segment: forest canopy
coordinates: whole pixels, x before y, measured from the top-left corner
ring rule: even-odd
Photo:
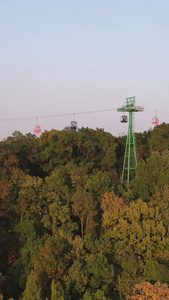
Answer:
[[[135,134],[137,145],[137,155],[138,163],[134,179],[126,186],[121,186],[121,177],[126,140],[126,136],[115,137],[101,129],[95,129],[83,128],[76,131],[67,129],[61,131],[53,130],[43,132],[39,138],[29,133],[24,135],[20,132],[16,131],[9,137],[0,142],[0,299],[31,300],[94,300],[149,299],[138,297],[148,295],[153,298],[155,293],[159,293],[159,299],[169,299],[169,197],[169,124],[164,123],[146,132]]]

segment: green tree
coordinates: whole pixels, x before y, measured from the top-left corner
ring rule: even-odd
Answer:
[[[88,278],[88,283],[91,289],[95,290],[100,289],[106,292],[110,287],[111,285],[113,288],[114,280],[114,267],[113,265],[109,265],[109,263],[107,259],[102,253],[97,253],[99,254],[91,254],[87,256],[85,260],[86,262],[86,268],[89,275]]]
[[[169,205],[169,187],[168,185],[164,185],[161,189],[156,190],[154,194],[152,196],[150,201],[150,205],[155,208],[158,209],[159,209],[159,213],[161,214],[164,225],[166,229],[167,237],[169,237],[169,217],[168,213]]]
[[[5,148],[8,149],[13,152],[13,154],[17,157],[18,161],[18,165],[20,169],[24,170],[25,173],[29,173],[33,176],[37,176],[41,174],[39,155],[40,147],[39,143],[39,139],[34,135],[30,133],[24,135],[20,132],[19,131],[15,131],[12,135],[5,140]]]
[[[28,175],[27,175],[25,180],[22,184],[19,193],[17,209],[18,210],[18,214],[20,214],[20,219],[22,223],[24,217],[25,218],[30,218],[36,220],[40,220],[42,216],[44,203],[42,195],[43,184],[43,180],[40,178],[36,177],[32,177]]]
[[[61,166],[66,166],[71,160],[75,166],[84,169],[86,173],[90,173],[95,168],[104,171],[108,171],[110,175],[115,173],[113,169],[116,161],[116,147],[115,138],[110,134],[106,133],[102,130],[94,130],[87,128],[82,128],[76,132],[71,130],[61,131],[62,132],[53,131],[49,133],[45,132],[45,134],[41,135],[40,141],[42,142],[42,146],[41,159],[44,171],[50,174],[56,167]]]
[[[101,198],[105,192],[109,192],[110,189],[112,184],[109,176],[107,172],[103,172],[99,170],[94,170],[93,175],[92,173],[88,180],[85,186],[86,190],[90,191],[92,194],[95,200],[96,204],[98,204],[97,202],[101,203]]]
[[[39,252],[39,254],[35,262],[34,269],[35,267],[35,274],[36,274],[39,281],[42,286],[49,285],[53,279],[57,281],[62,280],[63,280],[64,275],[65,277],[68,272],[69,267],[72,263],[70,254],[71,246],[67,239],[64,237],[60,237],[56,235],[55,236],[49,237],[45,239],[44,245],[40,247]]]
[[[145,265],[148,260],[154,262],[163,255],[168,244],[168,239],[166,235],[166,230],[162,220],[162,216],[159,211],[159,207],[152,207],[149,203],[149,205],[141,200],[136,202],[132,202],[127,205],[123,203],[122,199],[116,197],[111,193],[105,195],[102,201],[101,207],[103,211],[102,220],[103,227],[105,232],[105,236],[111,238],[115,248],[113,249],[115,262],[117,267],[118,273],[120,269],[120,273],[118,276],[119,279],[116,288],[123,297],[128,289],[128,293],[134,282],[140,278],[148,275]],[[168,269],[158,263],[158,270],[156,278],[151,272],[151,279],[160,278],[165,281],[166,275],[163,278],[161,274],[162,269],[167,275]]]
[[[98,289],[97,290],[95,294],[94,292],[94,294],[88,291],[85,293],[83,299],[86,300],[110,300],[111,298],[106,297],[103,291],[102,291]]]
[[[31,300],[29,299],[36,300],[42,300],[42,290],[37,280],[35,273],[32,271],[30,275],[29,275],[27,279],[26,288],[23,294],[22,299],[23,300]]]
[[[56,193],[58,197],[66,198],[68,197],[70,192],[69,187],[70,186],[69,175],[65,167],[61,166],[60,166],[51,173],[50,176],[46,176],[45,178],[45,182],[46,186],[44,187],[46,191],[46,193],[47,197],[50,192],[55,192],[55,195]]]
[[[38,237],[39,230],[36,225],[32,220],[24,220],[23,222],[16,225],[14,229],[8,235],[8,245],[9,243],[9,238],[11,239],[9,235],[10,234],[15,243],[9,250],[8,259],[10,263],[6,269],[4,273],[5,274],[4,279],[2,286],[3,292],[5,297],[13,296],[14,299],[19,299],[22,293],[25,289],[27,278],[30,274],[34,266],[34,262],[35,262],[38,255],[38,250],[41,243],[40,239]],[[12,248],[14,246],[17,248]],[[7,255],[7,250],[6,253]]]
[[[169,167],[167,162],[169,156],[168,151],[164,151],[161,155],[159,152],[152,152],[151,156],[148,158],[146,162],[139,163],[136,172],[136,176],[134,180],[132,181],[131,186],[133,190],[134,196],[137,198],[141,197],[144,201],[149,201],[151,196],[155,193],[156,190],[161,188],[166,184],[168,184],[169,180]]]
[[[52,130],[52,131],[48,133],[46,132],[41,136],[41,140],[45,146],[44,149],[42,146],[41,159],[44,171],[50,174],[56,167],[61,166],[65,166],[68,162],[76,157],[76,151],[77,145],[76,147],[77,142],[76,141],[77,133],[73,131],[60,131],[62,132]]]
[[[65,296],[64,296],[65,294],[62,286],[60,282],[55,283],[54,279],[53,281],[52,279],[51,290],[51,300],[65,300]]]
[[[72,221],[72,218],[70,206],[64,199],[60,199],[57,195],[57,194],[53,192],[52,194],[52,191],[48,197],[48,201],[52,201],[54,203],[49,204],[47,211],[44,214],[42,220],[44,227],[51,231],[52,235],[54,235],[62,231],[66,234],[69,234],[74,231],[78,229],[76,223]]]
[[[87,281],[87,275],[85,271],[85,261],[86,253],[84,245],[84,240],[80,236],[76,235],[74,239],[73,238],[71,242],[72,246],[71,252],[72,264],[69,269],[65,281],[66,290],[68,295],[71,295],[71,299],[80,299],[84,293],[86,289]]]
[[[109,192],[111,193],[105,193],[101,201],[101,208],[103,212],[102,217],[102,224],[105,230],[108,231],[112,228],[119,222],[119,218],[123,216],[125,211],[126,207],[124,204],[123,199],[116,196],[114,192]]]
[[[140,200],[136,203],[132,202],[128,208],[127,206],[123,217],[119,218],[117,225],[113,227],[111,231],[108,234],[116,240],[123,240],[129,244],[134,250],[134,252],[141,256],[145,258],[150,258],[154,255],[162,250],[164,250],[168,242],[166,236],[166,230],[164,226],[158,209],[154,209]]]
[[[78,217],[80,221],[80,228],[82,239],[84,236],[84,229],[86,233],[90,233],[88,232],[95,234],[95,230],[96,226],[95,217],[97,213],[93,200],[92,195],[88,193],[83,190],[78,190],[72,197],[72,204],[73,202],[72,208],[74,215]]]
[[[169,148],[169,138],[168,133],[169,135],[169,130],[162,129],[160,126],[158,126],[154,128],[154,129],[151,133],[151,135],[148,141],[149,142],[150,150],[153,151],[157,151],[161,153],[165,150]]]

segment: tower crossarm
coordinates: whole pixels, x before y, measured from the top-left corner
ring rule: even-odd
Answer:
[[[144,109],[144,107],[138,106],[135,100],[135,97],[129,97],[125,99],[127,100],[126,101],[124,105],[122,106],[124,107],[118,108],[117,107],[117,111],[120,112],[136,112],[143,111]]]
[[[131,107],[133,106],[124,106],[120,108],[117,108],[117,112],[137,112],[145,110],[144,109],[144,107],[136,106]]]

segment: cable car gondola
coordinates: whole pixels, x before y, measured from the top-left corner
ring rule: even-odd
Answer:
[[[123,123],[127,123],[128,121],[128,119],[126,115],[122,115],[120,119],[120,122]]]
[[[76,130],[78,126],[76,121],[71,121],[69,127],[70,129],[75,130]]]
[[[41,134],[41,126],[37,125],[35,125],[34,128],[34,134]]]
[[[41,134],[41,127],[42,126],[38,125],[38,122],[34,127],[34,134],[39,135]]]
[[[157,110],[156,112],[156,116],[154,117],[153,117],[152,121],[152,125],[159,125],[159,120],[157,116]]]
[[[153,117],[152,121],[152,125],[159,125],[159,120],[157,116],[156,116],[154,117]]]

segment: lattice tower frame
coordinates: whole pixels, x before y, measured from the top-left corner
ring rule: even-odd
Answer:
[[[128,185],[135,175],[135,171],[137,166],[137,154],[135,137],[133,127],[133,114],[136,112],[140,112],[144,110],[144,107],[139,106],[136,104],[135,97],[128,97],[130,98],[126,98],[126,101],[123,107],[117,109],[118,112],[128,112],[129,114],[129,119],[128,132],[126,142],[124,158],[123,164],[121,181],[121,185],[126,184]]]

